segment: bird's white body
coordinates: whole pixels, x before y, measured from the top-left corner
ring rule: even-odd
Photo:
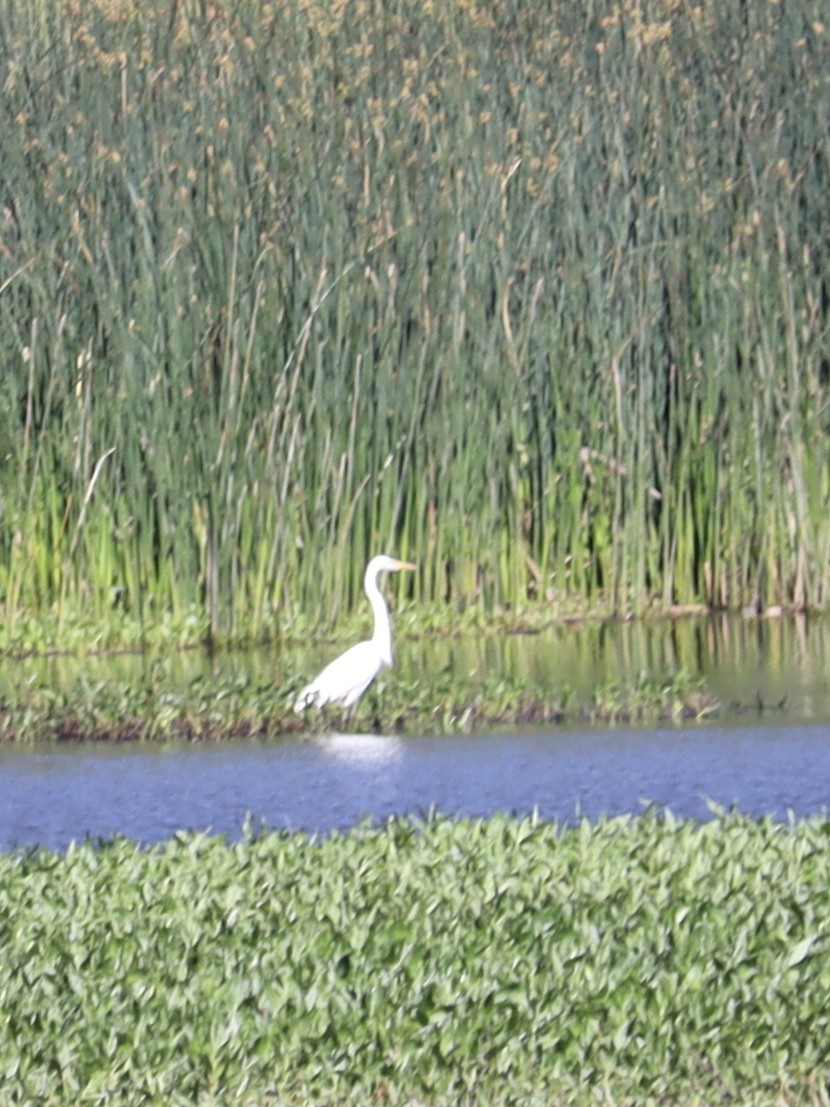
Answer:
[[[391,624],[388,609],[378,586],[378,577],[381,572],[417,568],[413,564],[397,560],[386,555],[378,555],[369,562],[364,577],[364,590],[372,608],[374,619],[374,630],[372,638],[352,646],[323,669],[321,673],[299,693],[293,709],[298,713],[310,706],[321,708],[329,704],[350,708],[354,706],[384,666],[391,666],[393,662]]]

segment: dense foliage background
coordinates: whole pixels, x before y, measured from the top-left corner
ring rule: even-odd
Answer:
[[[301,615],[332,620],[356,599],[366,558],[383,548],[419,562],[414,599],[483,609],[540,599],[562,609],[638,610],[674,604],[827,606],[830,598],[828,258],[830,254],[830,38],[822,2],[603,0],[596,4],[405,0],[244,4],[2,1],[0,45],[3,124],[0,128],[0,580],[6,644],[25,636],[32,616],[90,623],[104,639],[161,633],[183,640],[258,635],[294,626]]]

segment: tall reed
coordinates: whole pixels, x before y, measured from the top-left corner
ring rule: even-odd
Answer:
[[[358,597],[364,560],[383,547],[420,562],[413,597],[460,607],[544,602],[625,612],[676,603],[828,605],[830,539],[828,427],[828,35],[820,3],[684,6],[673,0],[599,5],[454,3],[438,11],[423,1],[275,4],[257,0],[233,10],[196,4],[1,2],[0,67],[6,122],[0,130],[3,218],[0,281],[0,350],[6,370],[0,397],[0,589],[9,628],[28,613],[91,623],[102,637],[165,633],[183,638],[255,636],[341,615]]]

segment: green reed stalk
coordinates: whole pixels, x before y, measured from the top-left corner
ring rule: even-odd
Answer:
[[[28,616],[52,611],[61,627],[92,621],[100,638],[241,639],[335,621],[359,600],[364,561],[381,548],[418,560],[418,578],[395,583],[400,598],[485,611],[542,600],[558,611],[589,608],[628,613],[677,604],[827,606],[830,540],[827,378],[828,164],[824,134],[830,98],[823,12],[816,0],[752,9],[732,0],[715,10],[655,4],[452,6],[438,14],[411,0],[391,8],[252,5],[210,21],[191,7],[79,9],[4,2],[0,70],[9,122],[0,135],[3,211],[0,290],[2,528],[0,566],[6,646],[14,645]]]

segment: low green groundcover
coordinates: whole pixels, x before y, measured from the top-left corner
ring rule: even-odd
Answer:
[[[786,825],[729,814],[702,824],[649,815],[565,827],[529,818],[393,820],[318,839],[290,833],[246,833],[240,842],[185,834],[149,850],[124,839],[73,846],[63,855],[43,850],[0,853],[0,1103],[7,1104],[562,1104],[827,1103],[830,1077],[830,822],[818,818]]]

